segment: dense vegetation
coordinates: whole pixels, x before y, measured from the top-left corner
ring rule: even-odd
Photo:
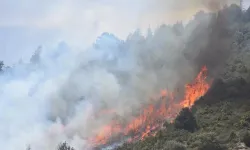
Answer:
[[[210,35],[221,34],[214,36],[222,41],[226,40],[230,41],[231,44],[226,43],[225,45],[220,44],[216,45],[216,41],[210,40],[208,45],[209,46],[199,50],[202,57],[196,57],[200,59],[191,59],[194,63],[203,62],[198,64],[206,64],[213,73],[209,75],[215,78],[213,84],[207,94],[200,98],[191,109],[185,108],[181,111],[173,123],[165,122],[163,129],[158,132],[155,137],[149,137],[145,140],[134,143],[125,144],[117,149],[122,150],[135,150],[139,149],[148,150],[158,149],[171,150],[183,150],[187,149],[198,150],[212,150],[235,149],[245,149],[250,146],[250,96],[249,92],[250,88],[250,67],[249,60],[250,49],[249,45],[250,41],[250,28],[249,24],[250,8],[243,13],[238,6],[233,5],[220,11],[217,15],[216,21],[220,22],[219,26],[212,26],[212,31]],[[198,38],[201,37],[202,28],[197,28],[196,32],[198,32],[194,39],[199,40]],[[200,18],[204,18],[205,14],[198,14]],[[189,47],[194,47],[197,45],[190,43]],[[212,54],[216,57],[204,57]],[[220,56],[220,60],[215,59]],[[218,47],[219,45],[223,47]],[[209,50],[204,49],[209,48]]]

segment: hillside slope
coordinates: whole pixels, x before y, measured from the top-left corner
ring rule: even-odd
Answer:
[[[218,13],[216,21],[221,21],[220,16],[230,16],[224,19],[226,25],[222,25],[222,27],[213,28],[212,31],[219,31],[220,36],[216,36],[220,40],[225,42],[225,45],[219,44],[214,40],[210,40],[206,48],[196,50],[195,47],[200,47],[189,42],[189,48],[194,47],[193,51],[189,51],[187,55],[193,63],[195,63],[208,66],[210,73],[209,77],[213,79],[213,83],[207,93],[197,101],[191,109],[185,108],[181,111],[173,123],[166,122],[161,130],[153,137],[149,137],[142,141],[138,141],[134,143],[127,143],[116,149],[121,150],[183,150],[187,149],[194,150],[220,150],[233,149],[231,150],[246,149],[250,144],[250,63],[250,27],[249,23],[250,15],[250,8],[245,12],[241,12],[237,6],[232,6],[229,8],[225,8]],[[198,40],[204,31],[198,32],[194,39]],[[199,57],[190,58],[199,51]],[[210,38],[212,39],[213,34],[209,34]],[[213,57],[205,57],[211,54]],[[218,47],[218,45],[223,45],[223,47]]]

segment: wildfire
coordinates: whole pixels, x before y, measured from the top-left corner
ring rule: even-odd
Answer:
[[[196,77],[194,82],[186,85],[185,88],[185,94],[183,102],[181,102],[181,105],[184,107],[191,107],[197,99],[205,94],[209,88],[209,84],[206,81],[207,72],[207,68],[204,66]]]
[[[168,118],[171,122],[175,118],[177,114],[182,108],[187,107],[191,107],[197,99],[205,94],[209,88],[209,84],[206,80],[207,74],[207,68],[203,67],[196,77],[192,83],[185,85],[185,90],[184,99],[181,101],[176,100],[173,92],[170,92],[166,90],[162,90],[160,94],[160,98],[156,98],[159,100],[155,104],[151,104],[143,108],[140,114],[125,125],[116,120],[110,123],[109,125],[103,126],[95,137],[90,139],[90,143],[96,146],[104,145],[109,143],[114,139],[121,139],[121,137],[127,137],[127,142],[132,142],[138,140],[142,140],[146,137],[150,136],[154,136],[156,132],[166,120]]]

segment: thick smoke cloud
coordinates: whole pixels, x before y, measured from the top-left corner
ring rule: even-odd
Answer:
[[[102,34],[90,48],[82,52],[73,53],[69,47],[65,44],[60,44],[58,48],[51,53],[38,50],[31,59],[31,63],[20,63],[4,71],[0,77],[1,83],[1,92],[0,119],[1,123],[0,130],[0,143],[4,149],[8,150],[19,149],[25,149],[29,144],[33,150],[53,150],[61,141],[68,141],[71,145],[77,149],[89,149],[87,139],[94,136],[98,132],[100,127],[108,123],[115,117],[125,121],[130,120],[135,112],[144,104],[148,103],[151,97],[157,95],[163,89],[167,89],[173,91],[181,87],[195,76],[202,65],[208,65],[209,68],[214,68],[215,64],[209,59],[203,59],[207,56],[213,58],[218,51],[212,52],[209,49],[211,42],[215,47],[219,43],[213,43],[213,39],[221,39],[219,34],[213,35],[219,31],[223,31],[212,21],[218,21],[216,14],[202,14],[198,13],[195,19],[185,26],[179,23],[172,26],[162,25],[153,32],[149,29],[146,36],[142,36],[139,30],[131,34],[126,40],[122,40],[111,34],[106,33]],[[117,115],[103,114],[98,114],[99,110],[114,110]],[[210,36],[210,32],[206,30],[210,25],[213,37]],[[225,47],[218,47],[211,48],[216,50]],[[209,51],[212,55],[207,55]],[[220,61],[214,63],[220,64]]]
[[[103,34],[90,49],[76,55],[71,54],[69,49],[58,56],[39,52],[35,53],[30,64],[24,64],[20,63],[4,72],[1,77],[2,86],[1,89],[3,101],[2,100],[1,118],[4,123],[1,127],[1,143],[7,150],[18,149],[25,149],[28,143],[32,149],[41,150],[47,149],[51,150],[56,148],[57,144],[65,140],[69,142],[77,149],[85,148],[86,144],[86,139],[92,137],[99,132],[99,128],[108,123],[115,115],[101,115],[101,117],[96,116],[99,110],[114,110],[119,119],[130,120],[134,111],[139,109],[141,105],[147,103],[151,97],[159,93],[161,89],[167,88],[172,90],[180,79],[177,71],[189,72],[192,68],[188,66],[180,52],[182,44],[181,41],[176,39],[180,37],[175,34],[169,26],[162,26],[153,34],[150,30],[146,38],[141,35],[139,31],[134,33],[125,41],[120,40],[111,34]]]

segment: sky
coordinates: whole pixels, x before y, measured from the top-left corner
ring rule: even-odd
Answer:
[[[64,41],[65,42],[72,46],[84,48],[91,43],[103,32],[109,32],[113,33],[120,38],[125,39],[128,34],[139,28],[145,30],[150,27],[154,28],[163,23],[173,23],[180,20],[187,20],[194,14],[201,5],[199,0],[181,1],[183,0],[70,0],[72,1],[64,0],[0,0],[0,59],[5,61],[5,63],[10,64],[17,62],[21,59],[26,60],[31,56],[33,51],[40,45],[51,47],[56,46],[58,42]]]
[[[243,0],[243,8],[246,9],[250,6],[250,1],[248,0]]]

